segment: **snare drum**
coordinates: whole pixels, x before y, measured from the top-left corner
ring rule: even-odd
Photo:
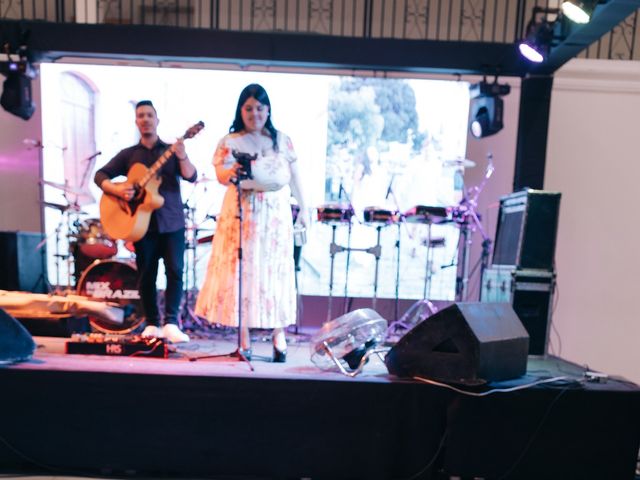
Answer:
[[[349,223],[354,212],[352,205],[340,204],[326,204],[317,208],[317,218],[321,223],[334,224]]]
[[[77,288],[77,293],[96,301],[105,301],[117,303],[125,309],[125,317],[123,323],[118,326],[95,317],[89,316],[89,321],[94,328],[105,333],[127,333],[136,329],[144,320],[137,284],[137,270],[132,264],[115,260],[97,260],[82,272]]]
[[[397,212],[377,207],[364,207],[364,222],[368,224],[383,224],[388,225],[397,223],[398,219]]]
[[[83,254],[91,258],[98,259],[105,259],[113,257],[117,252],[117,245],[114,239],[113,239],[104,232],[102,225],[99,219],[92,218],[82,222],[78,236],[78,247]]]
[[[405,220],[410,223],[425,223],[423,224],[439,223],[445,221],[449,215],[449,208],[440,206],[432,206],[418,205],[413,207],[404,214]]]

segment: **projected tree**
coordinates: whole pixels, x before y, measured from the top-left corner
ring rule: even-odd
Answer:
[[[329,108],[327,156],[327,200],[336,200],[336,179],[348,183],[356,175],[365,176],[371,173],[371,152],[385,151],[391,141],[403,144],[411,143],[412,150],[418,153],[426,135],[418,131],[418,117],[414,92],[411,86],[403,80],[372,78],[348,78],[333,86],[330,93]]]

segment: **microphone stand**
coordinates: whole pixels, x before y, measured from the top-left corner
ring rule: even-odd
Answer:
[[[469,189],[454,211],[454,217],[456,222],[460,224],[461,233],[462,249],[461,274],[457,277],[456,296],[459,301],[467,301],[469,293],[470,261],[470,253],[472,242],[472,233],[477,229],[481,235],[483,240],[482,244],[481,265],[481,278],[488,265],[488,259],[490,254],[491,244],[491,240],[487,235],[476,212],[478,198],[495,169],[492,161],[493,157],[491,153],[487,154],[488,163],[485,175],[480,184]]]
[[[242,194],[240,183],[242,180],[252,178],[251,173],[237,170],[236,176],[231,178],[230,182],[235,186],[237,195],[238,214],[237,216],[239,228],[237,257],[238,261],[238,302],[237,306],[238,318],[238,324],[237,347],[235,351],[225,354],[210,355],[190,358],[189,361],[195,361],[200,359],[224,357],[229,357],[236,358],[247,363],[251,371],[255,371],[254,368],[242,347],[242,329],[243,325],[242,310],[243,262],[242,237],[243,239],[243,217]],[[237,159],[236,155],[247,155],[233,151],[234,157]],[[249,161],[257,159],[257,154],[252,157],[248,157]]]

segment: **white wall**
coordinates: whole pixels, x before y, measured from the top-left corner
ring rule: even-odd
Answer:
[[[41,137],[41,120],[39,108],[39,83],[36,79],[32,84],[32,90],[35,103],[38,107],[31,119],[27,121],[8,113],[4,109],[0,109],[0,231],[28,231],[37,232],[41,230],[40,224],[39,191],[39,149],[25,145],[24,140],[28,139],[40,141]],[[5,79],[0,75],[0,80]]]
[[[545,182],[545,189],[562,191],[556,258],[559,290],[551,338],[551,350],[562,357],[607,373],[621,375],[635,382],[640,382],[640,291],[638,241],[640,226],[635,209],[640,195],[640,120],[640,62],[589,60],[575,59],[556,73],[552,96]]]

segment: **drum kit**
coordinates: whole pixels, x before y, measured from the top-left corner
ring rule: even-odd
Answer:
[[[43,203],[43,207],[58,210],[61,214],[60,219],[55,229],[54,250],[56,287],[54,291],[60,294],[75,294],[88,297],[94,300],[114,303],[125,310],[125,320],[120,324],[114,324],[93,316],[89,316],[90,323],[95,329],[104,333],[126,334],[136,329],[143,322],[142,309],[137,287],[137,271],[132,258],[116,258],[119,248],[118,241],[106,234],[99,219],[90,217],[78,203],[79,195],[87,194],[65,184],[43,181],[43,184],[61,190],[66,199],[68,194],[75,198],[75,202],[65,205],[48,202]],[[63,271],[62,262],[66,263],[67,278],[66,289],[62,286],[61,277]],[[63,253],[63,238],[69,250]]]
[[[452,223],[459,227],[461,240],[458,245],[459,273],[456,283],[456,300],[463,301],[468,300],[468,287],[470,272],[470,256],[472,232],[478,230],[483,237],[483,249],[482,258],[483,264],[488,260],[490,241],[485,233],[476,210],[478,196],[493,172],[492,158],[489,153],[487,172],[480,185],[467,190],[458,205],[449,206],[417,205],[401,213],[400,208],[390,209],[373,206],[364,207],[362,214],[363,224],[377,229],[376,245],[366,248],[351,248],[351,235],[353,219],[359,220],[350,201],[346,203],[331,203],[317,207],[317,221],[331,227],[332,231],[331,241],[329,249],[330,259],[329,288],[327,322],[333,320],[332,301],[334,290],[334,270],[335,254],[346,252],[345,290],[344,295],[346,301],[348,280],[350,252],[355,251],[367,252],[375,257],[375,265],[373,283],[372,307],[375,311],[378,289],[379,265],[382,247],[380,241],[382,228],[397,226],[395,296],[396,308],[395,319],[398,320],[398,308],[400,277],[400,243],[402,226],[411,224],[424,225],[426,229],[426,238],[421,242],[426,248],[426,259],[423,290],[423,301],[432,314],[438,310],[429,300],[434,260],[434,249],[445,246],[445,238],[433,236],[432,226],[441,224]],[[348,227],[347,247],[336,244],[336,231],[338,227]],[[447,166],[470,168],[475,166],[475,162],[465,159],[457,159],[442,163]],[[396,206],[398,202],[393,191],[393,179],[387,193],[387,197],[392,196]],[[345,314],[347,309],[347,304],[345,300]]]
[[[144,320],[142,306],[137,287],[137,270],[134,257],[135,252],[133,243],[113,239],[104,230],[100,219],[90,217],[76,202],[66,205],[48,202],[43,202],[44,207],[57,210],[62,214],[54,232],[55,252],[53,256],[55,260],[56,291],[62,294],[66,293],[82,295],[95,300],[113,302],[125,309],[125,318],[122,324],[115,325],[95,317],[89,317],[90,324],[98,331],[110,334],[127,334],[138,328]],[[213,233],[199,238],[199,233],[213,231],[213,229],[203,229],[194,220],[194,209],[188,202],[184,204],[186,221],[185,236],[185,314],[191,314],[189,318],[197,319],[191,312],[188,306],[195,300],[191,297],[196,284],[196,246],[210,243],[213,238]],[[50,182],[42,183],[61,190],[65,194],[79,194],[76,190],[66,185]],[[67,278],[66,290],[62,288],[61,275],[63,273],[62,262],[66,262]],[[67,239],[68,253],[62,253],[63,238]],[[215,220],[215,216],[207,215],[206,220]],[[203,178],[197,182],[201,183],[209,180]]]

